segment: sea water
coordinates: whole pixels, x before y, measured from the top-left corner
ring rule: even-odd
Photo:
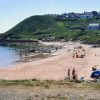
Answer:
[[[20,59],[19,53],[18,53],[16,48],[12,48],[8,46],[1,46],[0,44],[0,67],[3,67],[11,65],[15,63],[16,63],[17,60]]]

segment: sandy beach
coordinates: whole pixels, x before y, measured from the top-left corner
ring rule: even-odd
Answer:
[[[90,45],[80,44],[82,43],[65,42],[59,43],[61,42],[53,43],[48,42],[50,43],[43,43],[46,45],[57,45],[57,44],[62,46],[62,49],[60,49],[52,53],[53,56],[46,58],[30,62],[23,63],[17,64],[3,68],[0,69],[0,79],[11,80],[18,80],[31,79],[48,80],[64,80],[67,76],[68,68],[69,70],[70,68],[71,72],[74,67],[75,69],[79,80],[82,77],[84,77],[85,80],[91,80],[90,76],[91,76],[92,71],[92,67],[96,65],[97,65],[97,69],[100,69],[100,48],[91,48],[91,46]],[[81,53],[77,47],[78,47],[81,46],[85,51],[85,56],[83,58],[79,58],[73,57],[73,53],[76,52],[76,51]]]

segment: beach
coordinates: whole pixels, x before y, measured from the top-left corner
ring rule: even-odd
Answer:
[[[97,69],[100,69],[100,48],[92,48],[91,45],[82,44],[78,42],[73,42],[69,41],[71,42],[61,42],[57,43],[43,42],[42,43],[46,45],[57,45],[57,44],[62,46],[62,49],[55,50],[55,51],[51,53],[51,56],[46,58],[37,60],[30,62],[16,64],[3,68],[0,69],[0,79],[9,80],[23,80],[30,79],[47,80],[64,80],[67,76],[68,70],[69,68],[72,72],[73,68],[74,68],[77,74],[78,79],[82,79],[80,78],[84,77],[84,80],[91,80],[92,67],[97,65]],[[77,51],[78,53],[79,51],[80,50],[76,48],[80,46],[85,50],[85,56],[82,58],[78,57],[80,58],[73,57],[73,53]]]

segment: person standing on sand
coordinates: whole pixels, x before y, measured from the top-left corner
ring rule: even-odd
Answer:
[[[68,69],[68,78],[70,81],[70,69]]]
[[[77,80],[77,76],[75,68],[73,68],[72,73],[72,78],[73,80]]]
[[[73,53],[73,58],[75,58],[75,53]]]
[[[77,52],[76,53],[76,58],[80,57],[79,56]]]
[[[92,67],[92,71],[96,71],[97,70],[97,66],[99,65],[96,65]]]

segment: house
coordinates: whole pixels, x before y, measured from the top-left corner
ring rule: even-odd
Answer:
[[[61,18],[79,18],[79,14],[77,13],[64,13],[61,15],[57,17]]]
[[[70,19],[71,18],[79,18],[80,16],[80,14],[79,13],[75,13],[71,12],[73,13],[68,13]]]
[[[64,13],[60,15],[57,15],[58,20],[59,19],[62,19],[69,18],[69,14],[65,13]]]
[[[87,16],[83,14],[80,14],[80,18],[87,18]]]
[[[88,25],[87,29],[90,30],[100,30],[100,23],[92,23]]]
[[[64,13],[61,15],[57,15],[57,18],[65,19],[68,18],[74,18],[72,19],[79,18],[83,18],[87,19],[90,18],[99,17],[100,15],[100,11],[99,13],[96,11],[91,11],[91,12],[77,13],[72,12],[68,13]]]
[[[91,12],[84,12],[84,15],[88,17],[86,18],[93,18],[93,13]]]
[[[66,13],[64,13],[61,15],[65,18],[68,18],[70,16]]]
[[[80,13],[80,18],[93,18],[93,13],[91,12],[85,12],[81,14]]]

